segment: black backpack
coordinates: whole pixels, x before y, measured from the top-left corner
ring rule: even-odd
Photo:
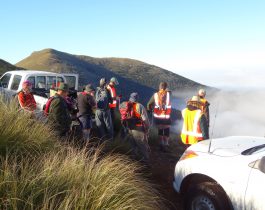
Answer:
[[[108,90],[105,88],[98,88],[96,92],[95,99],[96,100],[97,108],[101,110],[105,110],[109,109],[109,99]]]

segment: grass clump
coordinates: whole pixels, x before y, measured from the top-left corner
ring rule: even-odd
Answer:
[[[124,156],[111,156],[99,157],[100,153],[98,149],[93,153],[88,154],[85,150],[81,151],[77,151],[71,148],[67,148],[55,153],[50,153],[34,161],[30,161],[25,156],[18,165],[17,161],[8,157],[1,161],[0,182],[0,209],[98,209],[160,209],[162,205],[159,197],[157,193],[153,188],[142,176],[139,172],[139,166],[129,160]]]
[[[29,114],[22,111],[17,111],[15,101],[11,101],[10,103],[5,103],[3,99],[0,99],[0,155],[4,155],[8,152],[12,153],[15,152],[35,154],[38,153],[52,150],[56,147],[57,143],[56,139],[48,127],[41,122],[36,120],[32,118]]]
[[[57,139],[53,136],[49,128],[44,124],[33,119],[25,113],[18,113],[14,107],[6,104],[0,99],[0,204],[0,209],[29,209],[33,210],[44,209],[131,209],[164,209],[159,195],[152,185],[145,180],[140,172],[141,168],[136,164],[123,155],[113,155],[115,154],[104,155],[101,149],[78,150],[68,146],[59,144]]]

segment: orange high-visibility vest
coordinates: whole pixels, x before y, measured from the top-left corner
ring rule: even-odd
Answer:
[[[137,110],[138,110],[138,104],[137,103],[133,103],[133,116],[135,116],[139,121],[136,122],[136,126],[143,126],[141,115]]]
[[[198,109],[199,110],[195,110],[191,111],[186,108],[183,110],[182,111],[182,115],[184,120],[183,122],[183,126],[181,136],[182,142],[185,144],[194,144],[201,140],[203,140],[203,138],[199,122],[202,115],[202,111]]]
[[[112,102],[113,103],[109,103],[109,107],[112,108],[116,108],[117,104],[116,95],[117,97],[116,93],[116,90],[114,86],[108,85],[107,88],[110,92],[111,93],[111,97],[114,98]]]
[[[154,109],[153,114],[154,117],[160,119],[169,119],[170,117],[171,111],[171,107],[170,94],[167,90],[166,94],[166,98],[165,102],[159,101],[161,100],[159,96],[159,92],[155,93],[154,96],[155,105]]]
[[[207,100],[205,98],[201,98],[200,100],[202,104],[201,107],[202,112],[205,113],[206,111],[206,106]]]

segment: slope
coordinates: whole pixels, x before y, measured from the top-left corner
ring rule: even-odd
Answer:
[[[22,69],[24,68],[20,68],[13,65],[1,59],[0,60],[0,75],[1,75],[7,71],[18,69]]]

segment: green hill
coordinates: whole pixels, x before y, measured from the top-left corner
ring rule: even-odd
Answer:
[[[120,83],[119,89],[122,95],[127,95],[131,92],[135,91],[139,92],[142,97],[145,101],[151,96],[162,80],[168,82],[171,90],[184,89],[197,89],[205,86],[164,69],[136,60],[124,58],[97,58],[81,55],[74,55],[62,52],[52,49],[45,49],[43,50],[34,52],[28,57],[17,63],[17,66],[29,69],[44,70],[48,70],[56,72],[67,72],[78,73],[80,76],[80,84],[84,85],[90,82],[97,86],[101,77],[111,78],[113,76],[117,77]]]
[[[7,71],[18,69],[22,69],[24,68],[20,68],[13,65],[1,59],[0,60],[0,75],[1,75]]]

